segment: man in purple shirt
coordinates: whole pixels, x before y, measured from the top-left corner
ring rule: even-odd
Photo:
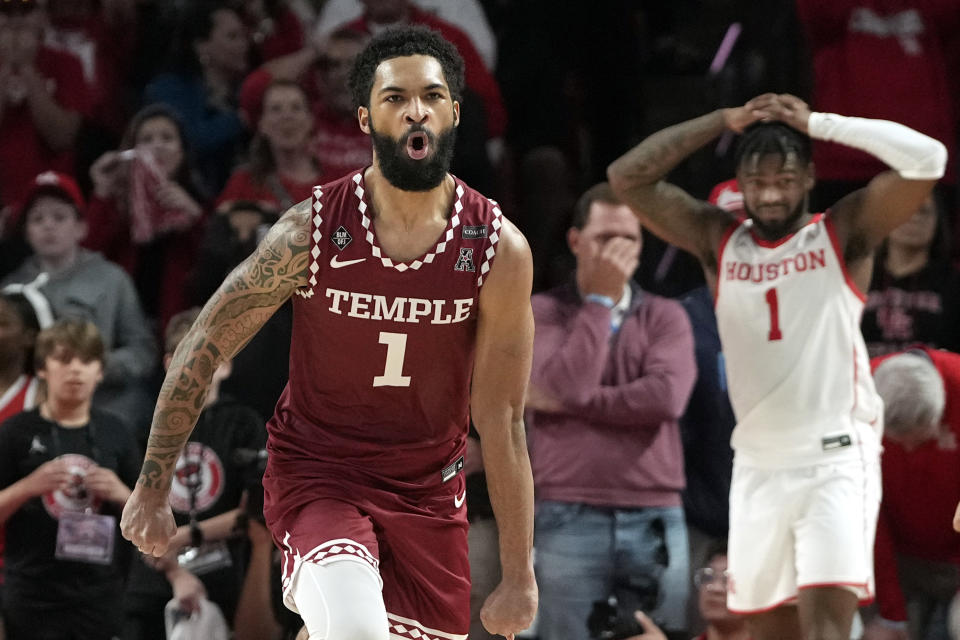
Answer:
[[[666,630],[682,631],[689,592],[689,554],[681,495],[684,485],[683,455],[678,420],[684,411],[696,377],[692,330],[681,304],[644,292],[631,281],[641,251],[641,228],[629,208],[619,202],[605,182],[588,189],[578,202],[567,240],[577,261],[575,282],[532,297],[536,329],[529,399],[528,429],[537,501],[535,523],[536,571],[540,590],[539,633],[545,640],[583,640],[588,637],[586,622],[593,602],[615,595],[623,612],[642,608]]]

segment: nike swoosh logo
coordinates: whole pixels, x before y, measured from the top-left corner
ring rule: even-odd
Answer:
[[[338,255],[334,255],[330,261],[330,266],[333,268],[340,268],[356,264],[365,260],[365,258],[362,258],[344,261],[338,261]]]
[[[456,496],[455,495],[454,500],[455,506],[456,508],[460,508],[463,504],[465,499],[466,494],[466,490],[464,490],[460,497]]]

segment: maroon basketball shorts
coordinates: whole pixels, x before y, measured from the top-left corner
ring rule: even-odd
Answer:
[[[426,636],[450,640],[466,638],[470,623],[470,588],[464,479],[460,473],[447,482],[430,488],[410,487],[408,491],[398,491],[396,482],[379,482],[369,477],[358,479],[305,478],[301,475],[272,473],[269,468],[264,477],[266,520],[274,539],[283,553],[283,585],[285,606],[297,611],[290,590],[299,569],[305,563],[326,564],[345,561],[365,564],[379,575],[392,637],[416,639]]]

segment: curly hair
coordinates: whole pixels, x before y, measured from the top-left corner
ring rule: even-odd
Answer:
[[[461,100],[464,83],[464,61],[453,45],[442,37],[438,32],[423,26],[408,26],[388,29],[372,38],[356,58],[349,77],[349,84],[356,106],[368,107],[376,70],[383,61],[394,58],[417,55],[430,56],[437,60],[440,64],[453,100]]]

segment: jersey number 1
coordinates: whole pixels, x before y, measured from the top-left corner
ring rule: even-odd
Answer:
[[[409,387],[411,378],[402,374],[407,338],[407,334],[387,332],[379,332],[379,343],[387,345],[386,361],[383,375],[375,376],[373,382],[374,387],[388,386],[397,387]]]
[[[765,298],[769,309],[770,317],[770,327],[768,335],[768,341],[777,341],[782,339],[782,335],[779,323],[779,313],[777,292],[776,288],[771,288],[766,291]]]

